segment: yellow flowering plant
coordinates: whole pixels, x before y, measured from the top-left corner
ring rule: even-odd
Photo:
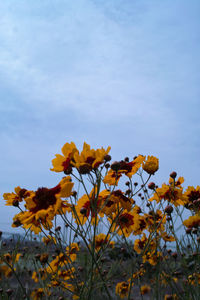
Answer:
[[[144,295],[148,295],[154,299],[166,299],[172,295],[172,299],[176,299],[178,292],[182,295],[182,299],[194,299],[198,293],[199,277],[193,274],[198,274],[199,253],[200,203],[200,186],[195,187],[189,186],[185,191],[183,186],[184,177],[177,177],[176,171],[171,173],[168,183],[163,183],[161,187],[150,181],[159,169],[159,161],[157,157],[151,156],[136,155],[132,160],[128,158],[112,162],[110,151],[111,147],[94,149],[85,142],[81,152],[72,141],[64,145],[61,150],[61,154],[56,154],[52,161],[51,171],[58,173],[63,173],[63,177],[57,185],[51,188],[41,187],[34,191],[17,186],[14,192],[3,194],[5,205],[12,206],[19,211],[14,215],[12,226],[16,228],[21,227],[25,232],[25,236],[29,234],[40,240],[39,252],[30,258],[32,262],[30,273],[33,284],[28,291],[23,288],[23,277],[18,276],[19,260],[30,259],[26,253],[19,253],[15,250],[11,253],[2,250],[0,262],[0,282],[14,275],[17,279],[22,291],[21,297],[25,299],[87,299],[133,299],[136,286],[139,291],[139,296],[142,300]],[[190,246],[191,255],[184,259],[186,250],[186,244]],[[185,233],[185,237],[179,236],[179,227]],[[192,214],[185,219],[184,210]],[[187,263],[191,265],[191,269],[187,267]],[[171,294],[166,294],[170,288]],[[129,264],[124,264],[127,259]],[[185,284],[186,279],[188,288]]]

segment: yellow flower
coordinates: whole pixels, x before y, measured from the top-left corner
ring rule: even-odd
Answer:
[[[158,170],[159,166],[159,162],[158,158],[157,158],[153,156],[148,156],[146,161],[144,162],[142,166],[143,170],[145,170],[148,174],[152,175]]]
[[[171,178],[169,180],[169,184],[166,184],[164,183],[161,188],[157,188],[154,194],[149,200],[150,201],[156,200],[157,203],[159,203],[162,199],[169,202],[177,207],[177,206],[185,204],[187,200],[187,196],[184,194],[183,193],[183,189],[181,185],[184,181],[184,179],[183,177],[179,177],[177,181],[173,182],[175,181]]]
[[[151,287],[148,285],[143,285],[142,287],[141,285],[140,292],[142,295],[147,294],[151,291]]]
[[[129,291],[130,287],[130,284],[124,281],[119,283],[116,286],[116,290],[115,290],[117,295],[119,295],[122,299],[128,296]]]
[[[196,213],[200,211],[200,186],[197,186],[196,188],[192,186],[188,186],[188,187],[184,195],[186,198],[186,203],[185,207],[196,212]]]
[[[57,157],[52,160],[53,168],[50,169],[51,171],[60,172],[64,171],[67,174],[71,173],[73,165],[72,164],[73,160],[74,162],[74,156],[78,151],[75,144],[73,142],[69,143],[71,144],[67,143],[62,147],[62,151],[63,155],[58,154],[54,155]]]
[[[123,235],[126,237],[127,237],[132,233],[138,229],[139,225],[139,215],[134,212],[135,211],[129,211],[125,210],[119,213],[114,213],[112,217],[110,216],[108,220],[109,220],[110,223],[112,223],[114,219],[115,220],[111,230],[115,232],[117,232],[118,235]]]
[[[28,211],[21,212],[15,216],[15,221],[19,220],[18,221],[22,224],[24,228],[28,229],[29,228],[37,234],[37,233],[41,231],[41,225],[46,229],[52,228],[52,221],[55,215],[60,214],[61,210],[65,213],[70,208],[70,204],[68,204],[66,200],[61,200],[61,198],[65,198],[70,196],[73,185],[69,176],[63,178],[58,185],[51,189],[43,187],[34,192],[31,192],[29,197],[25,198],[25,203],[26,201],[25,207]]]
[[[98,251],[101,249],[102,249],[107,246],[112,247],[114,246],[114,242],[111,242],[110,239],[110,235],[106,236],[107,235],[102,233],[98,235],[96,235],[95,240],[95,250]]]
[[[103,182],[106,184],[112,185],[116,185],[117,187],[119,180],[123,173],[124,174],[130,178],[138,171],[142,164],[145,158],[141,155],[138,155],[134,160],[130,162],[122,161],[119,162],[118,165],[117,171],[112,169],[110,170],[109,170],[107,174],[104,178]],[[110,167],[112,168],[112,166]]]
[[[95,150],[94,149],[90,149],[90,145],[84,142],[83,149],[81,153],[79,154],[77,151],[74,155],[74,162],[72,162],[73,166],[74,166],[78,169],[81,174],[85,174],[89,173],[92,169],[97,169],[104,161],[105,156],[107,155],[111,148],[112,147],[108,147],[107,150],[103,149],[103,148]]]
[[[5,201],[6,199],[6,205],[17,206],[18,206],[19,202],[22,202],[23,200],[24,199],[30,195],[30,191],[25,190],[27,189],[21,189],[19,186],[15,188],[15,193],[4,193],[3,196]]]
[[[196,214],[194,216],[190,216],[187,220],[183,221],[183,223],[186,227],[191,228],[198,228],[200,225],[200,215]]]

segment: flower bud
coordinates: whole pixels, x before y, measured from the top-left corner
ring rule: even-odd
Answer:
[[[19,202],[16,198],[15,200],[13,200],[12,204],[14,207],[18,207],[19,206]]]
[[[116,172],[120,169],[120,162],[115,161],[115,162],[111,164],[111,169]]]
[[[155,183],[154,182],[150,182],[148,185],[148,188],[152,190],[156,189],[155,188]]]
[[[108,154],[104,156],[104,160],[107,162],[111,160],[111,156]]]
[[[173,207],[170,205],[169,205],[165,208],[165,212],[169,215],[173,212]]]
[[[82,215],[86,215],[87,211],[88,210],[84,207],[83,206],[80,210],[80,212]]]
[[[172,179],[175,179],[177,175],[177,173],[175,171],[171,173],[170,176]]]

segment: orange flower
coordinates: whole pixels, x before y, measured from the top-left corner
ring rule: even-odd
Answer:
[[[96,235],[95,240],[95,250],[98,251],[101,249],[102,249],[107,246],[112,247],[114,246],[114,242],[111,242],[110,240],[110,236],[109,234],[106,238],[106,235],[101,233],[102,234]]]

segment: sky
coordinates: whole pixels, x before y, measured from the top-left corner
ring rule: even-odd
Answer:
[[[200,82],[200,4],[199,0],[84,0],[36,0],[32,1],[22,0],[8,0],[0,2],[0,136],[1,143],[0,152],[1,173],[0,178],[0,207],[1,217],[0,224],[1,230],[9,231],[13,216],[16,212],[13,208],[4,206],[3,193],[12,192],[17,185],[32,190],[42,186],[53,187],[58,183],[62,175],[50,171],[52,160],[66,142],[74,141],[81,151],[84,140],[94,148],[111,146],[111,153],[113,160],[119,160],[127,156],[131,158],[138,154],[153,155],[159,158],[160,167],[155,179],[158,183],[167,182],[170,174],[173,170],[185,178],[185,187],[200,185],[199,178],[200,159],[199,154],[200,141],[199,137],[200,129],[199,108]]]

